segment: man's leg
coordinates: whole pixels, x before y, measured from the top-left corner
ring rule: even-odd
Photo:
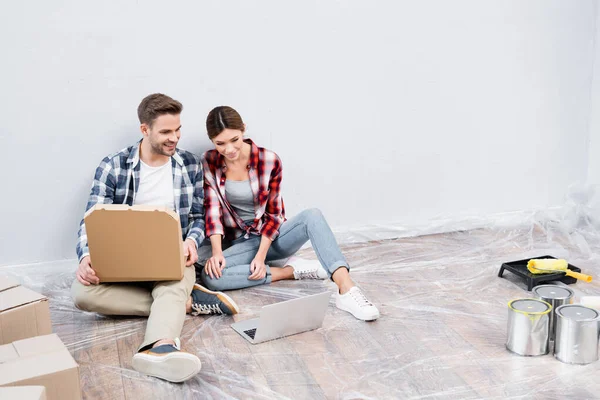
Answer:
[[[143,350],[149,347],[159,340],[165,339],[169,339],[173,340],[179,336],[182,330],[186,313],[186,303],[187,303],[195,283],[195,270],[193,266],[185,268],[183,280],[177,281],[171,281],[157,282],[154,287],[151,293],[152,302],[149,315],[145,337],[144,341],[139,350]]]
[[[106,315],[116,315],[149,316],[152,303],[151,287],[146,284],[137,285],[133,284],[109,283],[85,286],[75,279],[72,285],[71,291],[75,306],[79,309],[84,311],[95,312]]]
[[[201,363],[197,356],[180,350],[179,336],[183,327],[186,313],[186,306],[195,282],[195,271],[193,267],[186,267],[184,273],[184,278],[179,281],[167,281],[155,283],[151,293],[152,300],[144,341],[137,353],[133,356],[132,365],[134,369],[145,374],[174,382],[182,382],[194,376],[200,371]]]

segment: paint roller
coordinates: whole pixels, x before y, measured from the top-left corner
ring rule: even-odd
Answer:
[[[551,273],[564,272],[568,276],[587,282],[592,282],[592,276],[576,272],[568,269],[568,264],[566,260],[562,259],[532,259],[528,261],[527,267],[530,272],[534,274],[540,274]]]

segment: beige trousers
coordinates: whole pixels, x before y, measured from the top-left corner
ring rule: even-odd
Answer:
[[[109,283],[85,286],[76,279],[72,285],[72,294],[76,308],[83,310],[108,315],[148,316],[148,319],[144,341],[139,350],[143,349],[162,339],[174,339],[181,334],[186,314],[185,305],[190,296],[195,280],[195,267],[185,267],[184,278],[180,281],[147,282],[133,283]]]

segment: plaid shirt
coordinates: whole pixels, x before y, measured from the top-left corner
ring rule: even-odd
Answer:
[[[274,241],[278,235],[280,226],[285,220],[284,204],[280,191],[280,187],[282,176],[282,164],[280,159],[274,152],[258,147],[251,139],[246,139],[245,142],[251,144],[251,154],[247,168],[249,173],[250,183],[254,199],[255,218],[252,226],[247,226],[231,206],[225,197],[226,167],[223,156],[215,150],[208,151],[202,155],[202,164],[204,172],[204,203],[206,214],[206,237],[218,234],[223,235],[224,239],[232,240],[244,234],[248,238],[250,234],[263,235]]]
[[[178,148],[176,153],[171,157],[173,176],[174,198],[174,208],[179,214],[183,240],[190,238],[194,240],[198,249],[204,238],[203,177],[198,157],[191,153]],[[86,212],[96,204],[126,204],[132,207],[140,181],[140,169],[139,148],[141,141],[136,144],[104,158],[96,170],[95,175],[86,209]],[[82,218],[78,234],[78,241],[76,249],[79,260],[89,254],[85,224]]]

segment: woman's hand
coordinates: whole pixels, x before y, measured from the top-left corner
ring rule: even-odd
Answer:
[[[258,255],[252,260],[250,267],[251,274],[248,279],[253,280],[259,280],[264,279],[266,275],[266,271],[265,258]]]
[[[213,254],[213,256],[206,261],[205,269],[207,273],[211,279],[219,279],[222,275],[222,271],[226,265],[226,260],[222,253]]]

